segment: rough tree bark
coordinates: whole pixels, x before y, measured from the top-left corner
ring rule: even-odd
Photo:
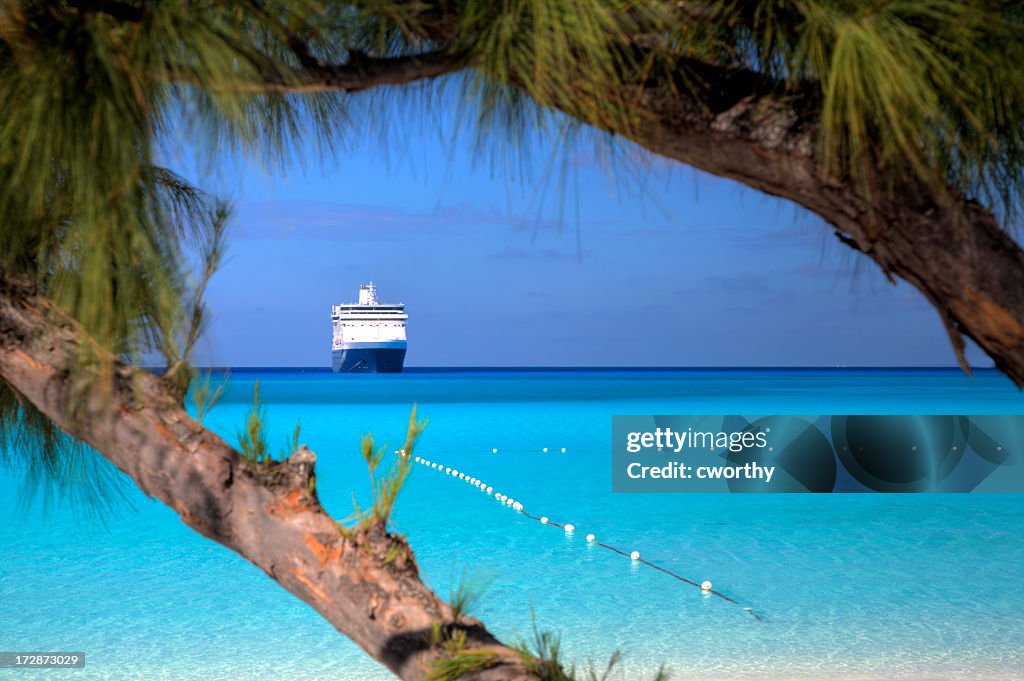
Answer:
[[[402,679],[417,681],[428,676],[431,662],[448,654],[430,635],[436,626],[449,639],[458,632],[466,632],[464,651],[480,654],[484,667],[462,678],[477,680],[536,679],[545,662],[528,659],[498,641],[478,620],[457,616],[452,609],[422,583],[412,551],[401,537],[389,534],[378,522],[360,531],[342,527],[320,506],[315,489],[315,455],[304,446],[284,462],[259,465],[246,462],[234,449],[185,413],[162,378],[115,362],[112,396],[99,380],[92,383],[77,368],[74,380],[66,369],[91,340],[78,324],[25,284],[0,277],[0,377],[68,433],[96,448],[147,493],[173,508],[189,527],[240,554],[313,608],[338,629]]]

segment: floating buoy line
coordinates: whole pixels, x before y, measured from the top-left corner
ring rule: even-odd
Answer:
[[[576,527],[570,523],[562,524],[552,521],[548,516],[535,516],[526,511],[522,503],[511,497],[504,494],[477,478],[457,469],[420,456],[414,456],[413,462],[472,485],[482,492],[492,497],[501,504],[540,524],[562,529],[565,534],[575,535]],[[715,596],[740,607],[746,612],[759,621],[764,619],[751,608],[743,605],[734,599],[714,589],[711,581],[705,580],[699,583],[643,558],[638,550],[628,552],[599,541],[594,533],[586,534],[588,544],[605,549],[630,559],[634,563],[646,565],[679,581],[697,588],[706,596]],[[410,456],[403,450],[395,450],[395,454],[407,458]],[[492,448],[492,453],[498,453],[498,448]],[[565,453],[566,449],[561,447],[560,452]],[[544,447],[543,452],[547,453],[549,449]],[[500,450],[504,452],[521,450]]]

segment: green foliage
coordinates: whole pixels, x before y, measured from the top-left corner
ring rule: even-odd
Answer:
[[[472,36],[470,63],[477,69],[466,82],[480,131],[497,130],[487,141],[493,145],[507,138],[515,150],[527,130],[551,124],[544,107],[556,107],[591,125],[626,135],[643,121],[636,97],[643,81],[714,94],[728,89],[726,83],[705,81],[690,67],[698,61],[743,69],[761,77],[749,82],[788,98],[817,133],[817,154],[824,172],[853,179],[862,192],[886,191],[896,181],[915,176],[942,199],[950,186],[996,210],[1011,228],[1019,225],[1024,194],[1024,124],[1024,14],[1019,3],[996,0],[809,0],[800,3],[763,0],[700,3],[580,2],[572,0],[508,0],[498,3],[464,0],[456,4],[464,35]]]
[[[259,395],[259,378],[253,386],[253,405],[246,417],[245,427],[239,430],[239,447],[245,460],[251,463],[259,464],[274,460],[266,434],[267,428],[266,409]],[[297,452],[299,448],[299,434],[303,431],[301,422],[295,422],[295,428],[285,445],[285,449],[279,453],[277,460],[283,461]],[[310,486],[315,484],[314,477],[310,481]]]
[[[377,474],[385,455],[385,447],[376,448],[373,436],[369,433],[364,436],[361,445],[361,453],[367,465],[372,497],[371,509],[365,511],[353,500],[354,510],[353,517],[361,528],[376,525],[386,527],[398,495],[413,467],[412,455],[415,445],[428,421],[416,421],[416,407],[414,404],[410,415],[405,443],[400,451],[405,452],[408,456],[398,456],[390,469],[385,474]]]
[[[408,550],[404,542],[391,542],[389,545],[384,557],[384,564],[392,564],[405,554]]]
[[[490,572],[479,570],[470,572],[469,568],[464,568],[460,579],[450,592],[449,602],[453,610],[455,620],[459,621],[466,616],[479,605],[496,579],[496,575]]]
[[[627,55],[611,47],[625,42],[637,28],[636,14],[651,7],[651,3],[581,0],[506,0],[498,2],[461,2],[462,34],[472,37],[473,64],[477,70],[477,77],[468,81],[469,93],[479,105],[478,124],[483,131],[497,123],[504,131],[518,133],[525,122],[523,115],[539,115],[539,110],[531,108],[528,102],[565,109],[582,120],[610,129],[621,128],[629,118],[625,102],[613,86],[630,67]]]
[[[261,403],[259,393],[259,380],[257,379],[254,385],[253,394],[253,404],[246,418],[245,425],[238,433],[239,448],[243,456],[247,461],[255,463],[263,463],[271,458],[266,431],[267,427],[266,410],[265,406]]]
[[[575,666],[568,666],[562,658],[562,654],[559,636],[550,632],[540,630],[531,605],[532,638],[528,641],[521,641],[517,648],[525,665],[543,681],[608,681],[622,661],[621,652],[617,650],[613,652],[608,661],[602,668],[590,663],[584,670],[577,670]],[[655,674],[652,681],[669,681],[670,676],[663,664]]]
[[[336,110],[316,97],[302,99],[252,92],[250,85],[274,73],[289,82],[285,44],[290,27],[321,16],[319,3],[296,0],[261,7],[254,3],[56,3],[33,0],[0,3],[0,222],[0,269],[34,276],[42,292],[64,306],[102,346],[120,356],[135,357],[154,350],[167,358],[169,374],[183,397],[188,384],[187,355],[202,329],[201,294],[221,257],[228,210],[158,164],[158,157],[177,153],[180,132],[190,132],[194,146],[210,153],[228,146],[279,158],[306,126],[328,137],[333,126],[327,114]],[[199,260],[198,275],[190,286],[190,263]]]
[[[467,650],[455,652],[445,657],[441,657],[431,660],[429,673],[427,678],[431,681],[454,681],[474,672],[487,668],[495,664],[499,658],[494,652],[483,650]]]
[[[200,378],[193,383],[193,400],[198,420],[201,422],[205,416],[219,400],[227,384],[230,372],[225,372],[218,385],[214,388],[212,384],[213,371],[206,371],[201,374]]]
[[[720,3],[711,15],[675,23],[674,41],[663,46],[666,53],[703,58],[750,69],[782,83],[784,91],[812,94],[801,99],[808,120],[819,122],[818,153],[826,171],[853,176],[865,190],[883,187],[901,173],[914,173],[941,195],[948,183],[969,196],[979,197],[1015,225],[1024,195],[1024,71],[1018,67],[1024,57],[1024,14],[1019,3],[990,0],[808,0],[799,3],[760,0]]]
[[[74,512],[82,511],[104,521],[112,514],[131,506],[127,498],[126,478],[94,450],[60,431],[54,423],[0,379],[0,468],[22,480],[19,489],[19,508],[29,510],[36,498],[41,497],[44,509],[56,503],[66,502]]]
[[[186,276],[186,283],[182,288],[186,296],[186,304],[173,319],[173,323],[169,325],[161,317],[155,320],[157,334],[154,341],[158,346],[166,362],[165,380],[171,383],[180,398],[184,398],[192,382],[193,372],[190,362],[193,349],[206,328],[207,314],[205,300],[205,295],[209,282],[221,264],[225,250],[225,236],[230,213],[225,205],[219,204],[209,214],[209,229],[198,253],[200,263],[195,280]]]
[[[498,661],[499,657],[495,652],[484,649],[465,649],[467,641],[467,633],[464,629],[442,626],[441,622],[435,621],[432,625],[429,635],[429,641],[432,646],[440,646],[444,654],[431,660],[429,664],[429,672],[427,678],[431,681],[453,681],[471,673],[490,667]]]
[[[287,443],[286,450],[282,452],[281,459],[287,458],[298,451],[301,429],[301,423],[298,419],[297,421],[291,437]]]
[[[267,432],[268,424],[265,405],[261,401],[260,394],[259,379],[254,382],[253,395],[253,404],[247,415],[244,427],[238,431],[239,448],[244,458],[251,463],[262,463],[275,460],[270,448]],[[286,443],[285,449],[280,452],[276,460],[283,460],[287,458],[298,450],[301,430],[301,424],[297,422],[294,431]]]

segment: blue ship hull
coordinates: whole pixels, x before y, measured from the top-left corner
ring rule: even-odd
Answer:
[[[397,373],[402,372],[407,348],[404,340],[395,342],[355,344],[340,350],[332,350],[332,368],[334,372],[357,373]]]

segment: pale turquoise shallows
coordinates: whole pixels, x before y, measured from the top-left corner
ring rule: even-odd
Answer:
[[[353,493],[365,502],[368,480],[358,452],[359,436],[368,429],[395,448],[400,443],[412,401],[430,422],[417,453],[471,474],[523,503],[529,512],[576,525],[573,537],[523,517],[464,483],[418,467],[400,498],[394,524],[409,536],[426,580],[445,597],[467,567],[494,576],[493,586],[474,612],[507,642],[530,634],[531,602],[539,627],[559,632],[570,659],[602,662],[618,647],[626,654],[623,679],[641,678],[664,661],[679,679],[1021,679],[1024,667],[1024,495],[611,495],[610,488],[611,415],[629,413],[1024,413],[1024,397],[998,374],[983,371],[972,380],[954,371],[705,371],[433,372],[386,376],[343,376],[311,372],[233,372],[227,394],[206,422],[232,442],[259,376],[277,448],[301,418],[303,440],[318,454],[319,490],[326,507],[341,518],[350,514]],[[84,670],[52,672],[0,670],[2,679],[242,679],[374,681],[389,674],[256,568],[182,525],[170,510],[133,491],[135,510],[110,520],[107,529],[64,508],[16,514],[16,482],[5,472],[0,480],[0,650],[85,650],[88,664]],[[759,622],[739,608],[610,552],[587,545],[590,534],[698,581],[704,580],[764,615]]]

